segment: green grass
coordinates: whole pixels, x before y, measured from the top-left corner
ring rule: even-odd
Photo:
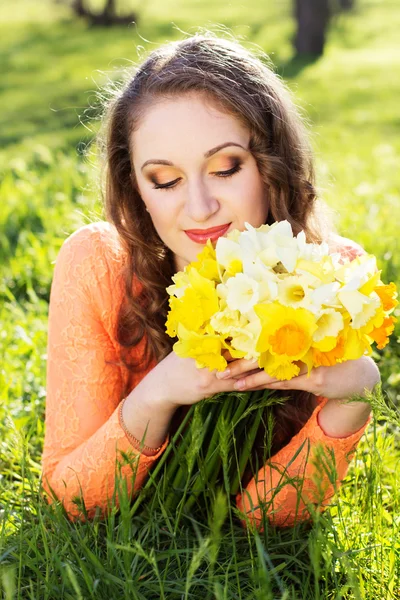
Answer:
[[[292,60],[291,38],[294,29],[289,1],[215,4],[210,1],[154,0],[140,8],[138,27],[95,29],[73,19],[65,6],[46,1],[20,0],[0,5],[0,61],[3,75],[0,81],[0,257],[2,268],[0,295],[0,593],[1,599],[144,598],[342,599],[400,598],[400,493],[399,476],[400,336],[399,322],[388,346],[372,355],[380,367],[384,395],[394,408],[392,414],[378,414],[360,443],[347,476],[331,506],[311,527],[301,525],[285,532],[268,528],[258,537],[243,530],[221,497],[207,520],[182,515],[179,525],[163,510],[162,497],[156,494],[151,508],[131,516],[128,501],[123,506],[120,514],[82,524],[72,524],[41,500],[39,485],[44,416],[48,301],[54,261],[65,236],[93,218],[102,217],[94,159],[85,157],[83,151],[97,130],[99,109],[96,92],[108,79],[119,77],[119,68],[139,59],[138,45],[147,49],[203,26],[225,25],[249,47],[255,44],[268,52],[310,120],[320,192],[336,213],[339,230],[377,256],[384,282],[394,281],[400,288],[400,256],[397,227],[400,206],[399,69],[400,7],[394,1],[358,0],[355,12],[334,19],[323,58],[313,62]]]

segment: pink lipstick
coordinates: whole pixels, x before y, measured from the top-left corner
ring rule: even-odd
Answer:
[[[229,223],[224,225],[207,229],[197,229],[185,230],[185,232],[191,240],[197,243],[202,244],[206,244],[207,240],[211,239],[212,242],[215,241],[226,233],[232,223]]]

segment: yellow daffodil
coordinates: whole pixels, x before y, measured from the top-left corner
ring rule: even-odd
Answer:
[[[378,327],[374,328],[368,335],[377,343],[377,348],[382,349],[388,344],[389,340],[389,336],[394,330],[394,324],[397,320],[397,318],[393,316],[389,316],[384,319],[382,324]]]
[[[261,325],[259,319],[253,320],[241,327],[233,327],[231,331],[232,342],[231,343],[234,348],[243,352],[246,359],[251,359],[258,358],[259,354],[256,350],[256,344],[261,331]]]
[[[303,274],[308,274],[312,276],[314,281],[314,286],[324,284],[332,283],[335,279],[335,271],[331,256],[326,256],[321,258],[321,262],[316,262],[303,258],[299,258],[296,265],[296,272]]]
[[[211,317],[210,322],[215,331],[220,332],[218,333],[229,335],[233,328],[245,326],[248,322],[246,318],[237,310],[232,310],[227,308],[222,311],[217,312]]]
[[[345,351],[345,345],[346,337],[343,331],[337,338],[333,337],[325,338],[325,348],[323,343],[312,345],[311,351],[312,363],[314,367],[325,366],[331,366],[337,363],[343,358]],[[328,339],[331,346],[330,348],[327,343]]]
[[[313,340],[313,335],[317,328],[315,317],[312,313],[302,308],[294,308],[281,305],[278,301],[268,304],[259,304],[254,307],[254,311],[261,320],[262,330],[256,348],[257,352],[264,352],[268,350],[272,355],[278,355],[283,359],[295,361],[301,359],[309,349]]]
[[[197,261],[191,262],[187,267],[192,267],[196,269],[199,273],[199,274],[208,279],[216,282],[220,282],[220,274],[218,268],[218,263],[216,259],[216,253],[214,248],[210,239],[208,239],[206,244],[201,252],[197,256]]]
[[[366,354],[370,355],[372,351],[367,338],[365,334],[359,330],[349,327],[345,329],[345,341],[344,348],[343,361],[350,360],[355,360]]]
[[[205,320],[199,295],[190,287],[185,290],[184,295],[180,298],[170,297],[169,299],[170,311],[167,318],[166,329],[167,334],[174,338],[177,334],[177,328],[179,323],[181,323],[187,328],[193,331],[199,331]]]
[[[224,348],[228,350],[230,354],[233,358],[238,359],[244,358],[246,353],[239,350],[237,350],[232,346],[231,342],[231,338],[229,337],[222,341],[222,344]]]
[[[197,294],[201,303],[202,312],[204,321],[210,319],[213,314],[219,310],[218,296],[214,282],[204,277],[194,268],[188,269],[190,283],[193,289]]]
[[[177,355],[184,358],[189,357],[195,359],[197,368],[207,367],[210,371],[214,369],[221,371],[225,369],[227,365],[227,361],[221,356],[222,342],[220,336],[207,334],[203,335],[193,331],[186,329],[182,323],[178,323],[178,333],[179,341],[174,344],[173,349]]]
[[[166,331],[171,337],[175,337],[178,323],[182,323],[186,328],[193,331],[197,331],[210,319],[213,314],[219,310],[218,296],[213,282],[204,277],[194,268],[189,268],[187,272],[189,284],[185,289],[183,294],[180,298],[171,297],[169,298],[170,311],[168,315],[166,326]]]
[[[190,282],[188,274],[186,271],[180,271],[173,276],[172,279],[176,285],[171,285],[165,289],[170,296],[174,295],[178,298],[182,297],[184,293],[186,288],[190,285]]]
[[[375,293],[380,297],[384,311],[389,311],[395,308],[398,303],[397,299],[397,290],[396,286],[392,281],[387,285],[377,285],[374,289]]]
[[[261,354],[258,363],[260,368],[263,368],[270,376],[280,380],[289,380],[298,375],[300,371],[300,367],[291,361],[281,359],[280,357],[272,355],[267,351],[262,353]]]

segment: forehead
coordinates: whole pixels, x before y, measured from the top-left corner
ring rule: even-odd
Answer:
[[[151,151],[155,158],[167,158],[166,154],[178,143],[182,151],[196,146],[199,152],[205,152],[212,147],[227,141],[236,141],[245,145],[249,136],[249,132],[242,122],[234,115],[223,109],[211,99],[198,95],[188,94],[181,97],[169,98],[159,100],[146,111],[131,137],[133,154],[138,160],[148,158],[147,154]],[[159,153],[158,157],[153,153]]]

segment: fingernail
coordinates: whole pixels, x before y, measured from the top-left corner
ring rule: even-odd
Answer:
[[[229,377],[231,372],[230,369],[226,369],[225,371],[221,372],[217,372],[216,376],[217,376],[218,379],[223,379]]]

